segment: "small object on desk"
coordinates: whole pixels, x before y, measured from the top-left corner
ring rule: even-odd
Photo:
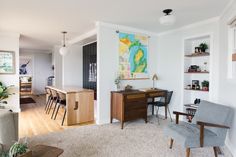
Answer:
[[[125,86],[125,91],[130,91],[134,88],[130,85],[126,85],[128,86]]]
[[[155,89],[155,81],[159,80],[158,79],[158,78],[157,74],[154,74],[152,78],[153,82],[153,88],[151,89]]]

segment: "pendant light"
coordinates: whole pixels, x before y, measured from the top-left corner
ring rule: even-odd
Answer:
[[[170,25],[173,25],[175,23],[176,19],[174,15],[172,14],[171,14],[173,10],[171,9],[166,9],[164,10],[163,11],[163,12],[165,15],[161,17],[160,18],[159,20],[162,25],[168,25],[166,26]]]
[[[65,31],[62,32],[63,36],[63,45],[60,49],[59,51],[62,56],[65,56],[68,52],[68,48],[66,47],[65,40],[65,36],[67,32]]]

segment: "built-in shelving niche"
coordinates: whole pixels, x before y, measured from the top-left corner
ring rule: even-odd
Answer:
[[[183,105],[189,104],[193,104],[195,99],[197,98],[203,100],[209,100],[209,96],[211,91],[209,90],[210,88],[208,90],[202,89],[202,85],[201,84],[204,80],[209,81],[209,86],[211,85],[210,78],[211,71],[210,70],[210,57],[212,52],[211,51],[211,36],[209,35],[203,35],[205,36],[200,36],[192,38],[185,39],[184,42],[184,84],[183,91],[184,89],[183,96]],[[195,53],[196,48],[197,46],[198,48],[201,43],[206,43],[209,47],[205,52]],[[195,89],[189,88],[188,84],[189,85],[192,85],[192,80],[198,80],[200,85],[200,89]],[[202,70],[200,71],[189,71],[189,67],[192,65],[197,65]],[[186,109],[184,105],[184,109],[185,110]]]

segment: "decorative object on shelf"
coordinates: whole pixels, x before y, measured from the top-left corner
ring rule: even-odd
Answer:
[[[194,104],[200,104],[201,100],[197,98],[194,100]]]
[[[154,74],[152,78],[153,82],[153,88],[151,89],[155,89],[155,83],[158,79],[158,78],[157,74]]]
[[[195,53],[201,53],[202,52],[200,47],[195,47]]]
[[[65,31],[62,32],[63,36],[63,45],[60,49],[59,51],[62,56],[65,56],[68,52],[68,48],[66,47],[65,40],[66,40],[65,37],[65,35],[68,33]]]
[[[205,62],[204,63],[204,72],[207,72],[207,64],[209,63]]]
[[[199,66],[195,65],[191,65],[188,70],[188,72],[201,72],[201,70]]]
[[[121,77],[119,76],[115,79],[114,83],[115,82],[117,89],[118,90],[120,90],[121,85],[120,87],[121,81]]]
[[[191,85],[187,85],[186,89],[190,90],[191,89]]]
[[[209,89],[209,81],[204,80],[202,83],[202,90],[204,91],[208,91]]]
[[[125,91],[130,91],[134,88],[130,85],[126,85],[125,87]]]
[[[7,101],[4,100],[7,99],[9,96],[15,94],[13,93],[9,93],[8,89],[9,91],[9,87],[10,88],[14,86],[6,86],[2,84],[4,83],[0,82],[0,107],[3,108],[5,108],[1,105],[7,104]]]
[[[119,73],[121,77],[121,79],[145,79],[149,77],[148,74],[148,68],[147,70],[148,61],[147,56],[148,58],[148,36],[124,33],[117,31],[118,34],[119,32]]]
[[[201,50],[201,52],[206,52],[207,48],[208,50],[208,45],[205,43],[201,43],[199,46],[199,47]]]
[[[2,51],[1,49],[0,54],[0,74],[14,74],[15,72],[15,53],[12,51]]]
[[[196,90],[197,88],[198,85],[199,87],[199,80],[192,80],[192,89]]]
[[[9,157],[32,157],[32,151],[29,150],[27,144],[28,143],[23,143],[17,142],[15,143],[11,146],[11,147],[9,151]]]
[[[165,15],[161,17],[160,16],[159,22],[160,20],[160,24],[165,25],[169,26],[167,25],[173,25],[175,23],[176,19],[176,17],[172,14],[171,14],[173,10],[171,9],[166,9],[164,10],[163,11],[163,12]]]

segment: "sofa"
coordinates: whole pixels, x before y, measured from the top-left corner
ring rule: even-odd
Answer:
[[[18,113],[15,113],[11,111],[4,109],[0,109],[0,144],[3,148],[5,150],[9,150],[9,149],[13,143],[14,144],[17,140],[18,142]]]

